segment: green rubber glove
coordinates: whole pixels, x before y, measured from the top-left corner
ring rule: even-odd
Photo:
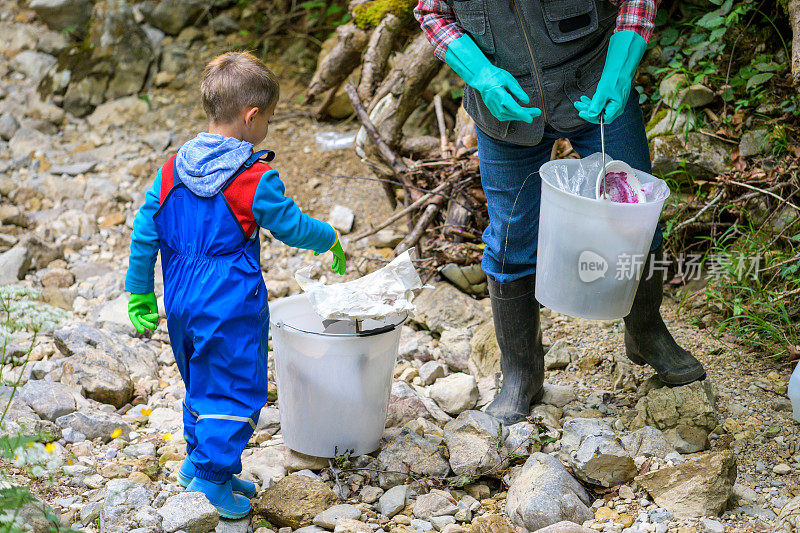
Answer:
[[[331,270],[340,275],[344,275],[346,268],[346,260],[344,251],[340,242],[338,232],[336,232],[336,239],[334,245],[329,249],[333,254],[333,258]],[[314,256],[320,255],[317,251]]]
[[[157,328],[159,317],[155,294],[151,292],[144,294],[131,294],[129,299],[128,308],[129,317],[136,330],[140,333],[144,333],[146,329],[154,330]]]
[[[591,99],[587,96],[582,96],[580,101],[574,103],[574,107],[579,111],[579,116],[589,122],[598,124],[600,115],[603,114],[605,123],[610,123],[620,115],[625,107],[636,72],[647,46],[646,42],[636,31],[620,31],[611,36],[602,75],[594,95]]]
[[[526,104],[531,101],[516,79],[507,71],[491,64],[484,54],[469,35],[465,34],[450,43],[445,54],[445,62],[464,80],[466,84],[479,91],[484,102],[492,114],[500,121],[517,120],[531,123],[534,118],[541,115],[541,109],[534,107],[523,107],[513,97]]]

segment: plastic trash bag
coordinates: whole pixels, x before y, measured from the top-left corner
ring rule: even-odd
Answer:
[[[565,160],[571,164],[557,163],[549,166],[542,170],[541,178],[556,186],[563,191],[579,196],[592,199],[596,198],[597,185],[603,165],[602,160],[602,154],[598,152],[578,160]],[[637,173],[645,195],[646,202],[661,200],[665,199],[670,193],[667,184],[661,180],[646,179],[647,173]],[[611,157],[606,154],[606,162],[611,161]]]
[[[380,319],[406,312],[412,312],[415,308],[412,302],[416,291],[425,288],[433,288],[423,284],[413,265],[410,255],[410,251],[406,251],[384,267],[361,278],[347,282],[328,285],[310,278],[312,266],[305,267],[295,272],[295,279],[308,297],[317,314],[325,320],[353,320]]]

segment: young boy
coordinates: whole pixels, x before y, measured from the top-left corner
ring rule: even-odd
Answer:
[[[154,264],[160,248],[165,291],[164,300],[171,346],[186,389],[183,414],[187,453],[177,479],[189,489],[203,492],[224,518],[241,518],[250,511],[249,497],[255,495],[255,484],[233,476],[241,472],[240,456],[257,424],[259,412],[267,400],[268,307],[267,294],[260,267],[258,228],[262,226],[287,245],[322,252],[333,251],[333,271],[344,274],[345,257],[336,232],[330,225],[303,214],[293,200],[284,195],[285,189],[276,171],[266,164],[275,156],[271,151],[254,152],[254,146],[264,141],[280,93],[275,75],[260,61],[248,53],[228,53],[214,59],[204,70],[201,88],[203,105],[209,121],[209,130],[189,141],[162,167],[135,218],[125,289],[130,292],[129,317],[138,331],[157,328],[158,316],[154,286]]]

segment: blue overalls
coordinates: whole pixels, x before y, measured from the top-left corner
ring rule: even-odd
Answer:
[[[174,156],[162,170],[162,201],[154,219],[159,239],[165,290],[164,298],[169,336],[177,365],[186,387],[183,416],[188,459],[196,466],[196,477],[222,483],[241,471],[241,455],[257,424],[260,409],[266,404],[268,387],[267,372],[269,314],[267,292],[260,269],[260,245],[257,228],[248,236],[224,192],[234,181],[248,171],[266,152],[258,152],[251,156],[216,195],[209,197],[196,196],[181,181],[174,167]]]

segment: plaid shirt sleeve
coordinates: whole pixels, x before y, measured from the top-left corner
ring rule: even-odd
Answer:
[[[428,39],[435,48],[434,52],[437,57],[444,61],[445,54],[450,43],[466,33],[458,23],[451,7],[446,0],[419,0],[418,4],[414,11],[414,15],[424,31]]]
[[[608,0],[613,4],[619,7],[619,12],[615,32],[624,31],[635,31],[648,43],[654,28],[654,22],[659,0]]]

